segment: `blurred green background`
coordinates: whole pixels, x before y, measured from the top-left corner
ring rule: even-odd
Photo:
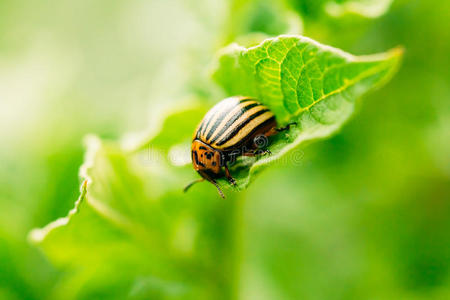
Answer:
[[[393,1],[336,1],[316,0],[256,1],[183,0],[155,1],[19,1],[1,0],[0,8],[0,299],[57,299],[52,292],[71,271],[54,266],[42,252],[27,241],[28,232],[67,214],[79,194],[78,168],[83,163],[83,136],[93,132],[105,139],[118,139],[130,131],[139,131],[152,125],[159,106],[172,106],[189,97],[218,101],[214,97],[221,94],[208,76],[216,51],[234,41],[251,44],[265,37],[286,33],[299,33],[354,54],[375,54],[402,44],[405,48],[404,62],[399,72],[388,85],[364,98],[351,121],[335,136],[305,148],[301,166],[281,164],[266,171],[241,195],[244,221],[240,230],[243,250],[238,260],[241,268],[238,297],[244,299],[450,299],[450,40],[450,1],[397,0]]]

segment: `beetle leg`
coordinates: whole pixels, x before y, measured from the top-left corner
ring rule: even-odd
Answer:
[[[274,127],[272,128],[266,133],[265,134],[267,137],[275,135],[279,133],[280,132],[284,131],[289,130],[291,126],[296,125],[298,124],[295,122],[290,122],[292,123],[288,123],[285,127],[278,128]]]
[[[207,174],[203,172],[201,174],[204,178],[215,186],[218,192],[221,197],[221,198],[225,198],[225,197],[222,191],[216,181]]]
[[[244,156],[252,157],[257,156],[257,153],[253,150],[248,151],[241,154]]]
[[[290,122],[292,123],[288,123],[285,127],[277,128],[274,129],[278,132],[280,132],[285,131],[290,129],[290,127],[294,125],[295,126],[298,124],[295,122]]]
[[[221,197],[221,198],[225,198],[225,197],[222,191],[216,181],[207,174],[205,172],[199,171],[200,175],[204,178],[202,178],[195,180],[189,184],[184,188],[184,192],[185,192],[193,185],[198,182],[201,182],[205,180],[205,179],[211,183],[216,187],[218,192]]]
[[[226,163],[224,166],[226,176],[230,184],[234,186],[235,184],[236,186],[236,182],[234,178],[232,177],[227,165]]]
[[[217,189],[218,192],[221,197],[221,198],[225,199],[225,197],[222,191],[215,180],[213,179],[208,179],[208,181],[212,183]]]
[[[253,150],[246,152],[241,155],[251,157],[266,155],[264,154],[272,154],[272,152],[268,149],[264,149],[266,150]]]
[[[262,151],[263,152],[259,154],[261,155],[263,155],[267,154],[271,155],[273,153],[268,149],[266,149]]]

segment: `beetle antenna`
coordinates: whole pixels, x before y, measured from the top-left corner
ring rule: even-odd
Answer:
[[[199,182],[201,182],[205,180],[205,178],[201,178],[196,180],[195,180],[188,184],[183,190],[183,192],[187,192],[190,187]],[[218,185],[215,181],[211,179],[212,180],[207,180],[209,181],[216,187],[220,196],[225,199],[225,197],[222,191]]]
[[[205,180],[204,178],[200,178],[200,179],[195,180],[188,184],[188,186],[187,184],[183,190],[183,192],[187,192],[190,187],[199,182],[201,182]]]

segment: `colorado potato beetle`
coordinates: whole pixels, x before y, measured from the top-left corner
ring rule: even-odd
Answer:
[[[295,123],[291,123],[282,128],[277,128],[277,124],[275,116],[268,108],[260,103],[255,99],[249,97],[235,96],[221,101],[208,111],[205,116],[196,129],[192,138],[191,155],[193,167],[200,174],[202,178],[194,181],[184,188],[184,192],[195,183],[206,180],[212,183],[217,189],[223,199],[224,195],[217,183],[216,180],[224,175],[232,185],[237,184],[230,173],[228,166],[235,161],[238,156],[255,156],[270,153],[267,147],[268,137],[288,129]],[[223,175],[222,168],[225,170]]]

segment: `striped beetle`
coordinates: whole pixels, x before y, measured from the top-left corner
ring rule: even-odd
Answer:
[[[209,110],[194,132],[191,149],[191,156],[194,169],[200,174],[202,178],[194,181],[185,187],[184,191],[186,191],[194,184],[206,180],[212,183],[217,189],[223,199],[224,195],[217,183],[216,179],[222,177],[221,171],[223,166],[225,171],[225,175],[231,185],[235,185],[236,183],[229,171],[228,165],[234,162],[238,156],[255,156],[270,153],[269,149],[260,149],[267,146],[267,137],[274,135],[282,131],[287,130],[296,123],[289,123],[286,127],[278,128],[275,116],[268,108],[252,98],[239,96],[234,96],[223,100]]]

